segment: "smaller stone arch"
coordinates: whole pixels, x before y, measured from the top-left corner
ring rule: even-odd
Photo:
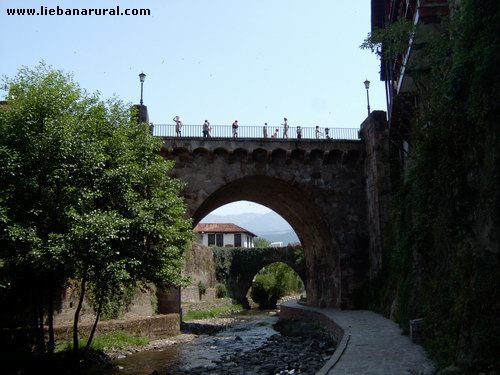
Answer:
[[[182,163],[187,163],[190,161],[190,157],[189,152],[187,148],[179,147],[173,149],[172,154],[174,161]]]
[[[264,267],[272,263],[281,262],[291,267],[299,276],[305,285],[306,281],[306,271],[305,258],[297,251],[302,248],[292,246],[277,248],[254,248],[250,249],[238,248],[224,249],[220,248],[214,249],[214,256],[219,279],[224,279],[230,295],[241,304],[248,306],[248,302],[246,295],[252,284],[254,276]]]
[[[312,149],[310,153],[310,159],[312,163],[312,161],[323,160],[324,156],[324,151],[319,149]]]
[[[242,148],[238,148],[233,151],[231,161],[234,162],[246,163],[248,160],[248,150]]]
[[[205,148],[200,147],[193,150],[193,162],[198,163],[207,163],[209,159],[209,150],[208,150]]]
[[[326,165],[331,164],[335,164],[339,163],[342,159],[342,155],[343,155],[342,151],[333,149],[335,150],[330,150],[324,159],[324,164]]]
[[[285,164],[287,159],[287,151],[283,149],[279,148],[273,150],[271,156],[272,164],[277,166]]]
[[[362,160],[362,153],[357,150],[350,150],[343,154],[342,163],[345,165],[349,166],[353,166],[355,165]]]
[[[262,148],[256,148],[252,153],[252,158],[254,162],[259,163],[266,163],[268,159],[268,151]]]
[[[295,149],[291,151],[290,161],[298,163],[303,163],[305,159],[305,150],[301,149]]]
[[[212,159],[215,163],[215,161],[226,162],[228,161],[229,153],[229,152],[227,149],[223,148],[215,148],[213,151],[212,155]]]

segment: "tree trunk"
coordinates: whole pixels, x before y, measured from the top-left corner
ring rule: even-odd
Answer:
[[[54,284],[52,280],[49,282],[48,295],[48,339],[47,350],[49,354],[53,354],[55,348],[54,325]]]
[[[43,287],[43,281],[41,287],[39,284],[37,288],[38,292],[36,297],[37,303],[37,348],[39,354],[45,354],[45,346],[44,323],[44,313],[43,292],[44,288]]]
[[[73,353],[78,354],[79,349],[78,344],[79,346],[78,333],[78,325],[79,315],[81,311],[84,299],[86,284],[87,278],[88,266],[87,266],[82,277],[80,294],[79,299],[78,305],[74,315],[73,332]]]
[[[99,301],[98,309],[96,313],[96,318],[94,323],[90,334],[86,345],[84,351],[86,352],[90,348],[97,326],[98,322],[100,318],[100,314],[101,314],[104,301],[104,297],[105,293],[106,292],[102,291],[101,294]]]
[[[44,299],[41,298],[41,292],[39,287],[39,283],[37,283],[32,292],[33,310],[33,322],[35,345],[36,349],[39,354],[44,354],[45,349],[44,346],[43,320],[41,320],[42,324],[40,324],[40,310],[42,310],[42,316],[44,311],[40,305],[40,301]]]

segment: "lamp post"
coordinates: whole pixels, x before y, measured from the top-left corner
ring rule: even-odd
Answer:
[[[368,116],[370,116],[370,112],[369,95],[369,90],[370,82],[367,78],[364,82],[364,85],[366,89],[367,99],[367,104]]]
[[[142,107],[143,103],[143,84],[145,80],[146,74],[145,74],[141,72],[139,75],[141,85],[141,89],[140,104]]]

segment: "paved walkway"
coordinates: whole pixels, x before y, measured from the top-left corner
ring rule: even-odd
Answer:
[[[326,375],[358,374],[363,375],[429,375],[435,372],[433,363],[429,360],[423,348],[419,345],[412,343],[409,337],[404,335],[400,327],[394,322],[374,312],[363,310],[343,310],[324,308],[317,308],[301,305],[294,301],[289,301],[283,304],[289,308],[311,311],[322,314],[342,328],[345,333],[335,353],[325,365],[317,374]]]

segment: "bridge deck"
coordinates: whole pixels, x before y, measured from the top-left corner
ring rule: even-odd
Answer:
[[[288,134],[285,138],[283,126],[279,126],[275,128],[270,126],[266,137],[263,131],[263,127],[259,126],[239,126],[237,130],[237,138],[272,140],[359,140],[359,128],[346,128],[320,127],[317,129],[314,127],[301,127],[299,133],[296,127],[289,127]],[[163,137],[177,137],[175,125],[171,124],[152,124],[151,132],[154,136]],[[213,125],[208,138],[234,138],[230,125]],[[203,138],[203,129],[202,125],[183,125],[180,131],[182,137],[197,138]]]

